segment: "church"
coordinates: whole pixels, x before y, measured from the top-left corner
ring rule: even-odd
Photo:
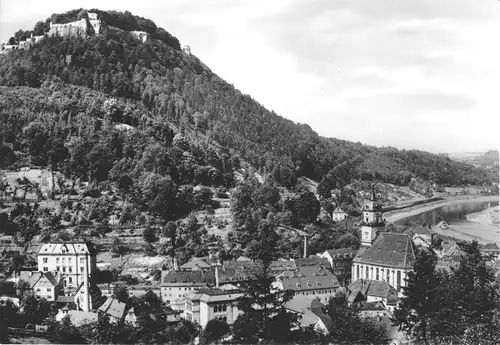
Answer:
[[[363,221],[361,229],[361,246],[353,261],[351,268],[351,273],[353,284],[358,280],[369,280],[385,282],[400,292],[402,287],[406,286],[405,280],[412,269],[415,261],[415,248],[410,236],[407,234],[384,232],[385,222],[382,217],[382,206],[378,203],[374,185],[372,185],[372,191],[369,199],[363,209]]]

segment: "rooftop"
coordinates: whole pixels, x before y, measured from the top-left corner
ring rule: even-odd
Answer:
[[[393,287],[387,282],[383,281],[379,281],[367,279],[358,279],[349,286],[349,290],[352,291],[348,298],[353,299],[360,291],[364,297],[369,296],[391,299],[391,302],[397,301],[397,293],[394,287]]]
[[[122,319],[124,317],[125,313],[126,304],[117,300],[113,297],[108,297],[108,298],[101,307],[98,308],[98,310],[113,317],[118,319]]]
[[[354,260],[354,262],[400,268],[412,268],[415,258],[414,246],[409,235],[408,234],[390,233],[383,233],[378,236],[373,245],[364,250],[360,250]]]

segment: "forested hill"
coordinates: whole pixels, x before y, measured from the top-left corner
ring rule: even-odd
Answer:
[[[14,142],[12,153],[6,144],[0,150],[1,168],[15,168],[23,164],[48,165],[75,176],[104,181],[117,178],[117,174],[133,172],[139,177],[142,170],[170,175],[177,183],[231,184],[229,176],[242,158],[263,173],[269,173],[283,186],[292,187],[299,176],[306,176],[333,188],[343,186],[355,179],[376,179],[401,185],[408,184],[414,176],[440,184],[487,183],[489,178],[485,170],[425,152],[372,147],[353,142],[321,137],[308,126],[294,123],[266,109],[249,96],[242,93],[216,75],[194,55],[183,52],[177,39],[151,21],[126,13],[91,10],[98,13],[102,21],[126,30],[140,29],[151,33],[152,43],[132,41],[118,35],[111,39],[93,35],[83,38],[68,38],[49,37],[29,50],[16,50],[0,57],[0,85],[4,87],[0,96],[0,142]],[[86,11],[76,10],[50,17],[36,24],[32,31],[36,34],[46,33],[51,18],[55,22],[68,22],[84,15]],[[31,31],[19,30],[10,41],[18,41],[28,37]],[[181,152],[188,152],[194,159],[186,164]],[[174,132],[183,133],[182,140],[173,141]],[[161,159],[159,153],[168,155]]]

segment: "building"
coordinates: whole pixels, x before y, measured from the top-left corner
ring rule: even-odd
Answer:
[[[379,302],[383,304],[385,309],[393,311],[397,304],[398,300],[398,295],[396,289],[387,282],[360,278],[353,282],[349,287],[348,303],[360,305],[358,304],[365,302]]]
[[[482,246],[481,252],[484,254],[488,255],[492,255],[492,256],[496,261],[496,259],[500,259],[500,249],[496,243],[489,243],[487,244]]]
[[[94,273],[96,269],[96,250],[90,242],[78,241],[72,241],[70,242],[53,242],[42,245],[39,250],[37,258],[38,264],[38,270],[44,272],[60,272],[64,278],[64,287],[75,288],[79,287],[83,283],[85,275]]]
[[[369,279],[379,281],[385,281],[396,288],[399,293],[402,287],[406,286],[405,280],[415,261],[415,249],[409,234],[390,233],[382,233],[376,239],[374,244],[367,248],[361,248],[354,259],[351,272],[352,280],[363,279]]]
[[[348,216],[349,215],[345,212],[339,207],[337,207],[332,213],[332,220],[335,221],[341,221],[347,218]]]
[[[66,306],[59,310],[55,317],[56,321],[61,322],[64,317],[69,316],[71,321],[74,326],[79,327],[83,326],[89,323],[93,323],[98,321],[98,314],[94,312],[87,312],[81,311],[71,310]]]
[[[180,267],[180,270],[185,271],[206,271],[212,269],[212,266],[204,261],[199,259],[192,259]]]
[[[415,259],[415,249],[410,234],[390,233],[385,233],[377,234],[382,230],[385,225],[385,220],[382,219],[382,209],[377,200],[374,185],[372,185],[372,192],[369,200],[363,210],[363,224],[361,230],[361,246],[353,261],[351,269],[351,278],[353,282],[359,279],[368,279],[387,282],[394,287],[400,293],[401,287],[406,286],[405,280],[407,276],[408,272],[412,270]]]
[[[104,304],[98,308],[99,312],[109,316],[111,322],[120,322],[124,320],[125,316],[126,304],[117,300],[113,297],[108,297]]]
[[[194,291],[186,295],[185,305],[184,318],[192,322],[196,322],[204,328],[210,320],[217,319],[232,324],[242,312],[238,307],[240,299],[244,297],[244,293],[234,285],[227,284],[219,288],[203,288],[198,291]]]
[[[169,324],[175,323],[181,321],[181,311],[177,310],[166,310],[159,312],[152,310],[144,310],[139,307],[131,307],[127,312],[125,316],[125,322],[128,322],[135,326],[140,315],[145,313],[149,315],[150,319],[155,322],[161,320]]]
[[[174,271],[162,272],[161,295],[161,299],[164,303],[171,304],[176,300],[183,298],[184,295],[197,289],[211,287],[215,286],[216,283],[215,278],[215,272],[211,270],[212,271]]]
[[[336,276],[329,271],[319,267],[315,269],[307,268],[299,269],[295,271],[286,271],[277,276],[275,282],[273,282],[273,287],[279,290],[290,290],[294,292],[294,296],[299,296],[299,295],[316,297],[322,302],[327,302],[332,297],[334,297],[337,290],[340,286]]]
[[[357,255],[358,251],[350,248],[340,248],[342,249],[328,250],[318,256],[327,259],[330,264],[331,268],[341,284],[341,285],[346,286],[350,284],[351,280],[351,268],[354,257]]]
[[[362,221],[361,236],[361,245],[367,247],[371,246],[377,235],[378,231],[385,227],[385,222],[382,218],[382,207],[377,201],[375,189],[373,183],[372,188],[372,192],[370,197],[363,209],[362,212],[363,217]]]
[[[419,246],[419,245],[427,247],[433,246],[431,245],[437,242],[438,236],[431,228],[430,224],[426,226],[419,226],[405,230],[404,233],[412,236],[412,239],[415,245]]]
[[[49,196],[52,191],[53,191],[54,187],[53,179],[53,175],[52,171],[44,169],[33,169],[29,167],[21,167],[17,177],[21,179],[27,178],[32,184],[38,184],[40,190],[45,197]]]
[[[285,304],[285,309],[290,312],[300,315],[300,327],[313,327],[315,331],[325,334],[329,334],[334,327],[334,325],[331,319],[324,311],[325,305],[321,303],[319,299],[313,296],[304,296],[296,296]]]
[[[49,301],[56,301],[58,297],[63,291],[63,279],[61,274],[50,272],[41,272],[21,271],[19,279],[20,281],[24,281],[28,283],[33,293],[33,295],[39,298],[44,298]]]
[[[272,261],[269,267],[269,269],[272,273],[276,273],[278,274],[284,271],[289,270],[294,270],[297,268],[294,260],[275,260],[277,261]]]

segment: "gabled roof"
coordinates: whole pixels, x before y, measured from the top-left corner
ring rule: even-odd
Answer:
[[[339,283],[337,277],[331,273],[327,274],[318,276],[305,276],[283,277],[279,278],[284,290],[288,290],[299,291],[317,289],[333,289],[339,287]]]
[[[215,285],[215,275],[214,271],[210,270],[211,271],[170,271],[165,274],[162,281],[162,285],[177,285],[181,286],[188,285],[195,285],[199,286],[210,285]]]
[[[62,277],[60,275],[50,272],[41,272],[21,271],[20,273],[19,280],[25,281],[29,284],[31,288],[40,283],[44,285],[48,285],[53,287],[58,285],[60,282]]]
[[[365,297],[370,296],[391,299],[397,299],[397,293],[394,287],[391,286],[388,282],[366,279],[358,279],[349,286],[351,293],[357,294],[357,292],[361,292]]]
[[[418,227],[411,228],[404,231],[405,234],[409,234],[409,233],[425,235],[431,235],[435,233],[432,229],[426,226],[416,226]]]
[[[415,258],[414,246],[409,235],[408,234],[390,233],[381,233],[372,246],[367,248],[364,252],[360,251],[353,261],[359,263],[360,263],[399,268],[412,268]]]
[[[63,241],[59,242],[54,242],[43,244],[40,248],[38,253],[39,255],[50,254],[63,254],[65,251],[65,254],[86,254],[92,255],[96,253],[94,246],[90,242],[80,241],[70,241],[66,242]]]
[[[307,258],[303,258],[295,259],[295,264],[297,268],[300,268],[306,266],[322,266],[325,268],[329,268],[330,266],[330,262],[329,264],[328,259],[316,256],[310,256]]]
[[[194,259],[189,261],[180,267],[181,270],[192,270],[192,269],[197,267],[201,269],[210,269],[211,267],[211,265],[202,260],[198,259]]]
[[[350,248],[341,248],[339,249],[327,250],[326,252],[334,259],[338,257],[342,258],[343,257],[354,257],[357,255],[358,251]]]
[[[340,214],[347,214],[347,213],[343,211],[340,207],[338,207],[333,211],[334,215],[335,213]]]
[[[277,260],[270,263],[270,270],[273,271],[277,271],[291,269],[295,269],[297,268],[296,264],[294,260]]]
[[[98,308],[98,310],[108,315],[118,319],[122,319],[124,317],[125,313],[126,304],[117,300],[113,297],[108,297],[108,298],[101,307]]]
[[[329,332],[333,329],[333,323],[330,317],[323,313],[322,309],[324,306],[316,297],[312,296],[306,296],[300,295],[293,298],[285,304],[285,308],[293,312],[301,314],[300,323],[301,327],[305,327],[315,325],[320,321],[323,323]]]
[[[500,249],[496,243],[489,243],[485,245],[483,245],[483,250],[499,251]]]

